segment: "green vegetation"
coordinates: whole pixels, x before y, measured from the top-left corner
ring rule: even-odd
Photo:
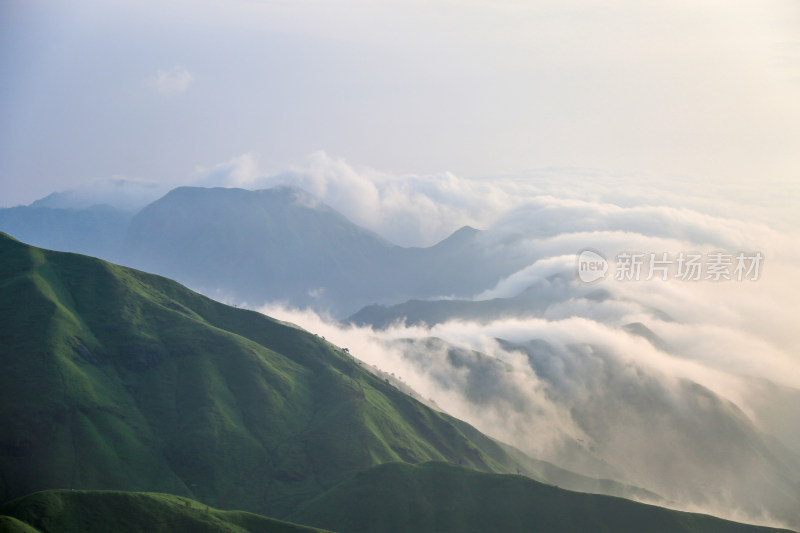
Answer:
[[[570,492],[536,482],[522,476],[487,474],[443,463],[430,462],[419,465],[390,463],[373,467],[342,483],[301,507],[288,519],[334,529],[341,533],[374,532],[461,533],[500,531],[592,532],[713,533],[755,533],[779,530],[735,523],[703,515],[674,511],[611,497]],[[322,530],[239,511],[222,511],[184,497],[164,494],[109,491],[49,490],[22,497],[0,506],[0,533],[88,533],[96,531],[171,533],[310,533]]]
[[[471,439],[464,432],[478,433],[462,423],[430,409],[365,371],[348,355],[314,335],[280,323],[258,313],[226,306],[197,294],[172,281],[80,255],[44,251],[0,235],[0,365],[0,501],[50,488],[150,491],[185,495],[222,508],[236,508],[279,516],[365,468],[387,461],[419,462],[433,460],[459,463],[482,471],[536,473],[489,438]]]
[[[507,473],[519,472],[541,478],[554,468],[494,441],[464,423],[427,407],[366,371],[348,354],[310,333],[250,311],[233,308],[203,297],[168,279],[78,255],[41,250],[0,235],[0,501],[21,497],[0,506],[0,531],[301,531],[299,527],[243,512],[218,511],[210,507],[251,511],[341,531],[658,531],[661,523],[669,531],[758,531],[737,524],[596,495],[573,493]],[[586,479],[573,475],[575,484],[589,486]],[[613,484],[608,491],[625,489]]]
[[[221,511],[187,498],[163,494],[102,491],[75,491],[53,490],[33,494],[10,502],[0,507],[0,533],[85,533],[99,531],[113,531],[117,533],[184,533],[315,533],[323,530],[293,524],[239,511]]]
[[[344,533],[375,531],[386,533],[416,532],[423,533],[516,531],[640,533],[679,533],[686,532],[721,533],[778,531],[774,529],[736,523],[704,515],[675,511],[608,496],[572,492],[543,484],[521,476],[488,474],[442,463],[427,463],[419,465],[393,463],[377,466],[340,485],[308,503],[290,516],[290,520],[328,528]]]

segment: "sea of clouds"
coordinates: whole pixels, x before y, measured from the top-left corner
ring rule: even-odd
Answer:
[[[776,438],[791,463],[800,455],[800,360],[796,348],[797,318],[800,314],[798,234],[791,211],[774,208],[771,197],[754,184],[748,196],[741,187],[704,186],[690,181],[646,179],[570,169],[539,170],[523,175],[481,179],[442,173],[425,176],[398,176],[355,167],[321,152],[311,156],[307,165],[259,178],[250,155],[214,170],[219,184],[258,188],[286,183],[307,190],[355,222],[399,244],[422,246],[437,242],[465,224],[484,230],[477,238],[484,251],[502,261],[513,255],[529,258],[529,264],[473,296],[472,301],[517,297],[533,286],[537,300],[529,312],[410,326],[400,321],[384,329],[350,325],[306,309],[293,309],[268,301],[259,310],[320,334],[364,361],[394,375],[442,409],[531,454],[590,475],[612,477],[656,491],[677,506],[767,523],[780,521],[762,500],[771,497],[758,483],[748,486],[747,477],[780,475],[777,464],[756,457],[773,451],[771,442],[754,451],[765,440]],[[758,252],[763,256],[757,280],[680,280],[620,281],[613,277],[615,257],[623,251],[677,255],[681,252]],[[576,275],[576,253],[590,246],[611,262],[610,276],[596,284],[583,284]],[[644,324],[652,339],[624,326]],[[748,498],[760,503],[747,507]]]
[[[463,300],[464,305],[499,299],[529,298],[530,306],[468,320],[455,318],[430,324],[407,324],[401,319],[384,329],[352,325],[313,310],[289,308],[279,302],[248,302],[249,306],[322,335],[359,359],[397,377],[431,404],[526,452],[583,474],[615,479],[652,490],[677,507],[706,511],[741,520],[798,525],[790,510],[796,503],[800,464],[800,364],[796,340],[800,302],[800,222],[794,208],[800,198],[797,186],[760,183],[711,183],[696,179],[612,173],[583,169],[540,169],[509,176],[463,178],[447,171],[425,175],[400,175],[357,166],[319,151],[291,168],[266,169],[249,153],[212,167],[198,168],[185,184],[256,189],[285,185],[301,188],[358,224],[401,246],[431,246],[466,225],[482,230],[474,241],[484,255],[501,264],[523,265]],[[761,253],[758,280],[698,280],[662,279],[620,281],[614,276],[621,252],[666,253],[673,259],[683,252],[709,253]],[[577,254],[588,247],[609,261],[607,278],[588,285],[576,276]],[[152,186],[136,185],[152,195]],[[452,297],[432,293],[430,299]]]

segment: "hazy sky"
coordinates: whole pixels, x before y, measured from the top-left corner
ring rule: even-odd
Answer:
[[[244,154],[253,154],[265,169],[279,169],[299,164],[318,149],[352,163],[395,173],[452,172],[461,176],[490,175],[546,167],[583,167],[625,172],[656,172],[716,181],[788,183],[800,172],[800,9],[795,1],[679,1],[658,3],[627,1],[345,1],[73,1],[1,0],[0,5],[0,207],[25,203],[81,182],[118,177],[173,183],[187,182],[199,167],[210,168]]]

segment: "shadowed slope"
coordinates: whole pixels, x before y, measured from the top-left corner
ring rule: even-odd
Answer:
[[[30,495],[0,506],[0,533],[50,533],[86,533],[98,531],[113,531],[117,533],[209,533],[315,533],[323,530],[301,526],[241,511],[221,511],[189,499],[165,494],[100,491],[77,491],[51,490]]]
[[[545,531],[549,533],[587,532],[638,533],[645,531],[649,533],[736,533],[779,531],[771,528],[745,525],[704,515],[675,511],[607,496],[571,492],[539,483],[521,476],[486,474],[440,463],[413,465],[395,463],[377,466],[338,486],[300,508],[290,519],[347,533],[378,531],[385,533],[417,532],[460,533],[499,531]]]

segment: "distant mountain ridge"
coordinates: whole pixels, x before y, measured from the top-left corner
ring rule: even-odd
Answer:
[[[133,216],[133,213],[106,205],[97,205],[85,208],[67,208],[33,205],[0,209],[0,230],[12,235],[21,240],[35,243],[40,246],[50,249],[80,253],[111,259],[119,257],[125,234]]]
[[[172,191],[137,214],[132,221],[125,241],[123,263],[172,277],[210,294],[218,291],[224,296],[253,305],[274,301],[325,311],[341,316],[372,303],[401,301],[413,297],[429,297],[433,294],[469,296],[484,289],[526,263],[526,258],[508,259],[486,252],[479,243],[480,231],[466,226],[434,246],[423,248],[405,248],[391,244],[377,235],[350,222],[346,217],[304,191],[285,186],[253,191],[241,189],[183,187]]]
[[[142,210],[133,218],[125,240],[125,253],[129,264],[179,279],[191,286],[213,291],[218,288],[234,297],[254,305],[269,300],[290,301],[296,305],[311,305],[321,302],[332,302],[343,295],[366,294],[360,283],[365,265],[373,264],[382,252],[391,245],[378,236],[351,223],[343,216],[302,191],[286,187],[255,191],[240,189],[182,187],[174,190]]]
[[[36,207],[47,199],[26,207],[0,209],[0,229],[33,244],[63,251],[75,251],[168,276],[207,294],[255,306],[277,301],[346,316],[369,304],[397,302],[434,295],[467,297],[485,289],[527,263],[526,258],[502,257],[495,252],[487,253],[479,242],[482,232],[466,226],[434,246],[423,248],[402,248],[355,224],[308,193],[290,186],[254,191],[230,188],[178,187],[134,214],[108,207],[74,208]]]

